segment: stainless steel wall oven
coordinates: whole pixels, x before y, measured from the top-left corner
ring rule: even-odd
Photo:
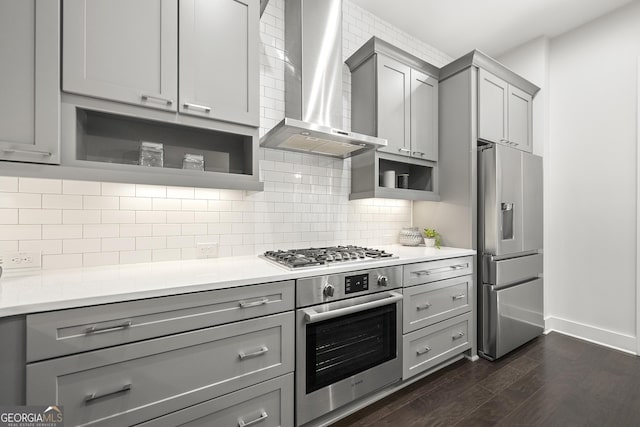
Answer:
[[[387,267],[383,268],[299,279],[296,284],[297,296],[296,327],[296,424],[301,425],[355,400],[400,380],[402,373],[401,334],[402,316],[401,267]]]

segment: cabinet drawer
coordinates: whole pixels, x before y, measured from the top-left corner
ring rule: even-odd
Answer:
[[[403,336],[403,380],[422,372],[470,348],[471,346],[469,334],[470,330],[471,312],[456,317],[419,330]]]
[[[80,354],[27,365],[27,404],[57,404],[65,406],[66,421],[67,425],[130,425],[158,417],[293,371],[294,361],[294,313],[290,312],[251,320]]]
[[[472,274],[473,270],[473,257],[470,256],[466,257],[456,258],[412,264],[404,265],[403,282],[404,286],[410,286],[442,280]]]
[[[223,426],[248,426],[254,424],[258,427],[293,427],[293,373],[287,375],[205,402],[138,425],[140,427],[165,427],[186,426],[190,427]]]
[[[27,361],[29,362],[97,349],[227,323],[294,309],[294,281],[280,282],[149,299],[36,314],[27,316]]]
[[[404,290],[403,319],[403,332],[407,333],[463,313],[470,311],[473,300],[473,275],[460,277],[408,288]]]

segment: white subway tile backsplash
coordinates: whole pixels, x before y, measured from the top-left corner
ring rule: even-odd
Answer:
[[[152,251],[152,261],[156,262],[161,261],[169,261],[178,260],[182,259],[182,253],[181,249],[158,249]]]
[[[181,236],[181,224],[152,224],[152,230],[153,236]]]
[[[66,194],[81,195],[101,195],[101,182],[85,181],[63,180],[62,183],[62,193]]]
[[[152,210],[173,211],[180,211],[182,208],[182,201],[179,199],[164,199],[156,198],[152,200]]]
[[[111,210],[119,210],[119,197],[113,196],[83,196],[83,208],[86,209]]]
[[[140,237],[147,236],[149,237],[153,235],[153,224],[120,224],[120,237]]]
[[[171,224],[175,223],[179,224],[186,223],[194,223],[194,211],[184,211],[178,212],[170,211],[166,213],[166,223]]]
[[[136,187],[136,197],[166,198],[166,187],[161,186],[149,185],[141,185],[139,183]]]
[[[191,235],[194,236],[200,235],[207,234],[208,229],[208,225],[206,224],[182,224],[182,235],[187,236]]]
[[[137,250],[135,251],[126,251],[120,252],[120,263],[123,264],[150,262],[152,261],[152,250]]]
[[[42,194],[16,193],[0,193],[0,208],[41,208],[42,204]]]
[[[120,237],[118,238],[105,238],[101,239],[101,243],[102,251],[105,252],[128,251],[132,251],[136,249],[136,242],[134,237]]]
[[[181,209],[184,211],[208,211],[208,204],[207,200],[181,200]]]
[[[220,191],[215,189],[200,188],[196,188],[195,191],[195,198],[197,199],[212,200],[216,200],[220,198]]]
[[[184,187],[167,187],[167,193],[166,198],[189,199],[194,199],[195,190],[194,188]]]
[[[83,225],[42,225],[42,239],[74,239],[83,237]]]
[[[18,250],[21,252],[40,252],[43,254],[62,254],[62,240],[23,240],[19,242],[19,246]]]
[[[19,209],[19,224],[62,224],[62,210],[48,209]]]
[[[18,181],[19,186],[18,188],[19,192],[24,193],[36,193],[59,194],[62,192],[62,181],[57,179],[24,178],[19,178]]]
[[[195,248],[195,236],[168,236],[166,242],[167,248]]]
[[[152,210],[152,199],[143,197],[120,197],[120,210]]]
[[[64,254],[60,255],[42,255],[42,268],[46,269],[77,268],[83,266],[83,258],[82,254]]]
[[[101,252],[101,243],[100,239],[68,239],[63,241],[63,253],[78,253],[97,252]]]
[[[63,224],[99,224],[101,221],[101,212],[98,210],[62,210],[62,220]]]
[[[136,223],[141,224],[167,223],[167,212],[161,211],[136,211]]]
[[[19,250],[19,243],[24,242],[29,242],[27,241],[20,241],[16,240],[12,241],[6,241],[0,240],[0,252],[4,253],[11,252],[18,252]]]
[[[42,194],[42,208],[49,209],[82,209],[83,205],[82,196],[76,195],[68,195],[46,194]]]
[[[136,250],[162,249],[166,248],[166,237],[162,236],[156,237],[139,237],[135,238],[136,240]]]
[[[83,225],[83,238],[97,238],[118,237],[120,232],[120,224],[89,224],[87,225]]]
[[[40,240],[42,237],[42,225],[0,225],[0,240],[20,240],[18,241],[27,240]]]
[[[119,263],[119,252],[103,252],[99,253],[87,253],[83,254],[83,266],[87,267],[90,266],[101,266],[117,264]]]
[[[0,224],[18,224],[18,209],[0,209]]]
[[[109,183],[103,182],[101,185],[101,194],[104,196],[123,196],[134,197],[136,193],[135,192],[135,184],[115,183]]]
[[[135,223],[135,211],[130,211],[120,210],[116,211],[106,210],[102,210],[101,213],[101,219],[103,224],[131,224]]]
[[[8,177],[0,176],[0,192],[17,192],[18,190],[18,178],[16,177]]]

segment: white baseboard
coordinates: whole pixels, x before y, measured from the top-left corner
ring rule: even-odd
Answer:
[[[617,350],[636,355],[637,344],[635,336],[627,335],[593,326],[556,317],[550,316],[545,319],[545,334],[553,331],[607,347]]]

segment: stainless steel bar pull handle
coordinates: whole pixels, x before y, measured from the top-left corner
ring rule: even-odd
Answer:
[[[422,270],[411,272],[411,274],[419,276],[425,275],[429,275],[433,274],[440,273],[452,270],[458,270],[468,268],[468,263],[466,264],[461,264],[449,266],[427,270]]]
[[[465,298],[466,295],[464,294],[460,294],[452,296],[452,298],[454,301],[459,300]]]
[[[263,410],[261,408],[261,413],[259,417],[251,421],[247,422],[245,422],[243,418],[239,418],[238,421],[238,427],[246,427],[254,424],[264,420],[268,418],[268,414]]]
[[[425,304],[420,304],[416,306],[417,311],[427,309],[431,307],[432,305],[431,303],[427,302],[423,303]]]
[[[430,350],[431,352],[431,348],[427,346],[426,346],[422,349],[420,349],[416,351],[417,355],[421,355],[429,352]]]
[[[165,103],[169,106],[173,104],[174,100],[169,98],[165,98],[163,97],[145,94],[141,94],[141,99],[144,101],[152,100],[159,101]]]
[[[412,151],[409,149],[403,148],[399,148],[398,151],[401,152],[405,152],[409,153]]]
[[[211,111],[211,107],[210,107],[203,105],[194,104],[185,102],[184,104],[183,104],[185,108],[191,109],[200,110],[206,113],[208,113]]]
[[[303,309],[305,316],[306,323],[313,323],[338,317],[362,311],[373,308],[379,307],[393,303],[403,299],[403,295],[399,293],[391,291],[389,292],[387,297],[356,305],[324,312],[318,312],[312,308]]]
[[[93,334],[110,332],[119,330],[126,329],[132,326],[132,321],[128,320],[121,324],[117,325],[100,327],[94,326],[89,327],[85,330],[85,334],[88,335]]]
[[[249,358],[260,356],[267,353],[269,351],[268,347],[264,346],[263,345],[260,349],[254,352],[250,353],[246,353],[243,351],[238,352],[240,360],[243,360]]]
[[[458,332],[458,333],[452,336],[452,340],[456,340],[460,339],[465,336],[465,333],[463,332]]]
[[[423,152],[417,151],[415,151],[414,150],[413,155],[420,155],[418,156],[424,157],[425,153]]]
[[[123,386],[119,389],[101,394],[95,393],[91,393],[86,395],[84,400],[85,404],[105,397],[119,394],[129,392],[132,388],[132,384],[128,383]]]
[[[257,301],[249,302],[243,301],[239,301],[239,304],[240,308],[247,308],[254,307],[262,305],[266,305],[269,301],[269,299],[267,298],[262,298],[261,300]]]
[[[24,150],[12,148],[3,148],[2,151],[6,153],[11,153],[28,154],[47,157],[52,156],[52,153],[47,151],[28,150]]]

